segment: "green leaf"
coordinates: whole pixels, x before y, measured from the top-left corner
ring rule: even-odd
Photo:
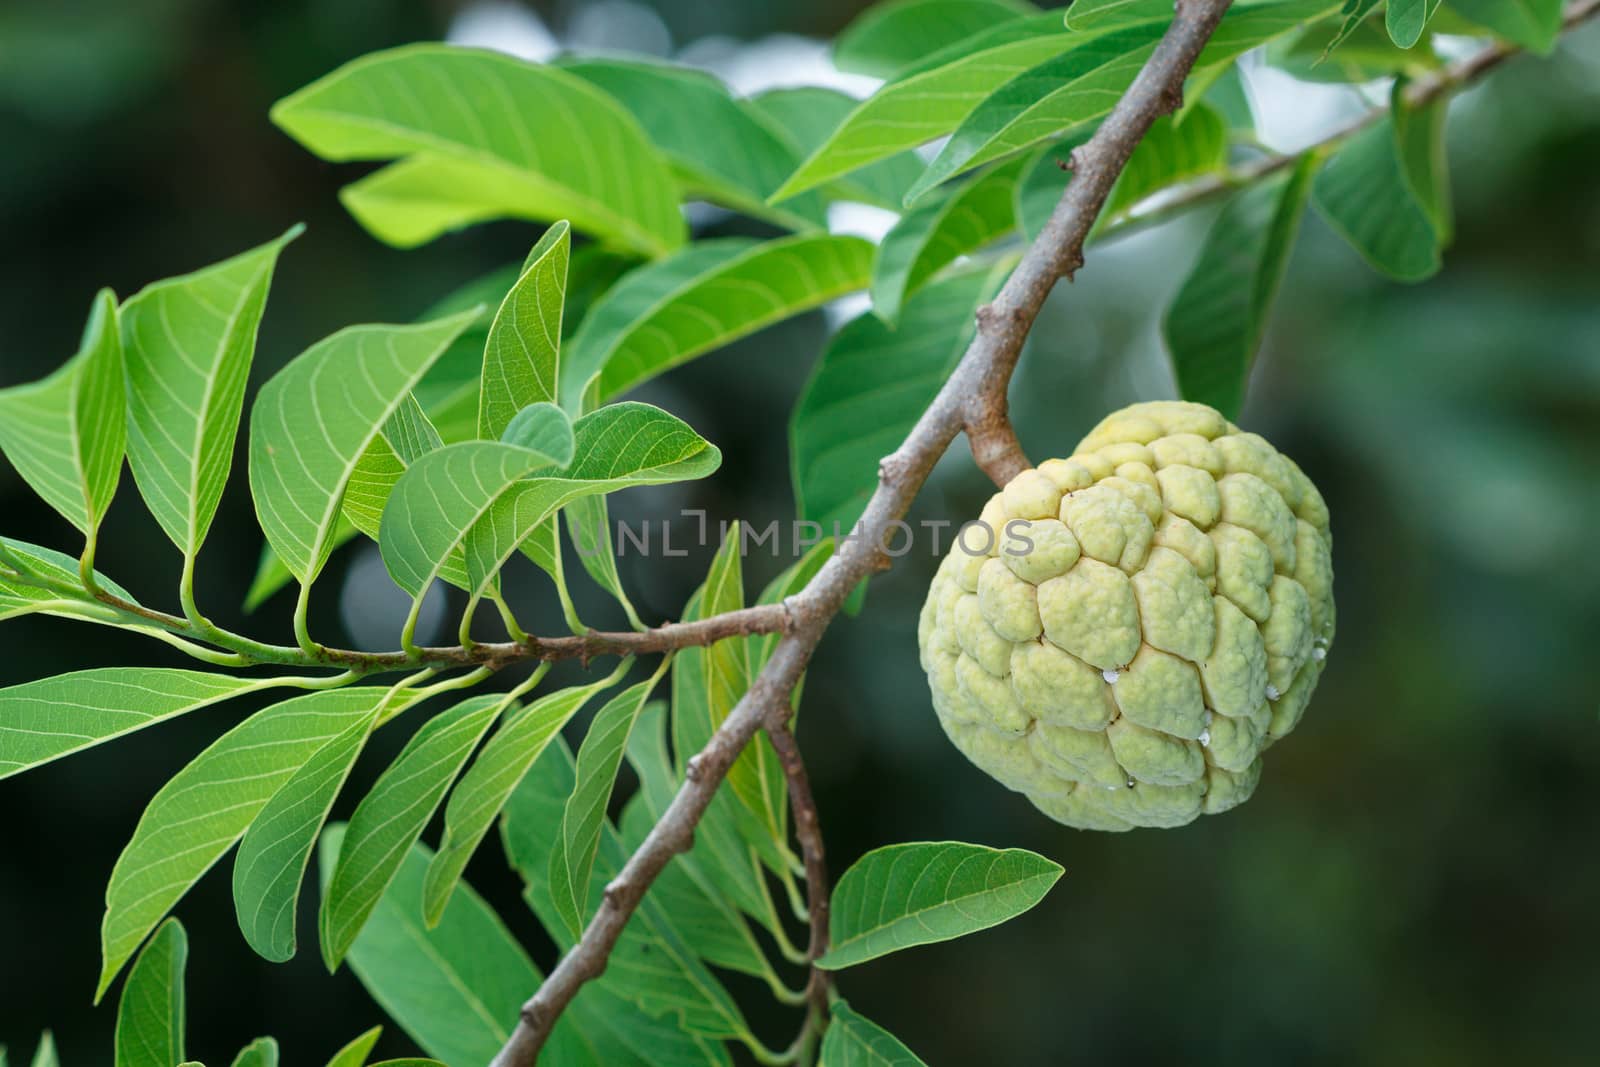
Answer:
[[[323,958],[330,971],[338,966],[397,874],[409,848],[418,840],[449,788],[506,704],[499,693],[468,698],[425,722],[356,808],[345,832],[337,864],[326,879],[319,918]]]
[[[1227,164],[1227,127],[1221,114],[1204,103],[1187,110],[1181,121],[1175,121],[1173,116],[1160,116],[1143,137],[1113,189],[1101,216],[1102,223],[1111,220],[1161,190],[1177,183],[1224,170]]]
[[[890,79],[930,55],[971,38],[997,24],[1036,13],[1038,9],[1019,0],[882,0],[855,18],[836,39],[833,48],[833,64],[840,70]]]
[[[704,1044],[699,1056],[684,1058],[684,1042],[748,1033],[737,1006],[719,980],[698,960],[653,892],[647,893],[613,950],[604,976],[594,985],[606,991],[584,1003],[585,992],[573,1003],[601,1019],[583,1018],[584,1036],[597,1038],[596,1029],[603,1019],[602,1006],[609,1007],[611,1039],[629,1049],[628,1061],[705,1063],[727,1062],[715,1044]],[[539,764],[525,778],[509,802],[502,830],[507,854],[526,883],[525,898],[560,947],[571,946],[550,895],[548,858],[561,822],[560,815],[576,781],[573,759],[559,737],[549,746]],[[603,822],[600,848],[585,899],[589,909],[598,908],[605,887],[629,856],[609,822]]]
[[[562,506],[579,497],[600,495],[633,486],[674,482],[704,477],[718,469],[721,453],[676,417],[650,405],[626,402],[610,404],[574,422],[575,462],[559,475],[532,477],[510,483],[481,513],[482,517],[465,532],[465,557],[472,595],[480,596],[517,548]]]
[[[749,815],[729,789],[718,789],[696,831],[696,847],[708,877],[720,896],[771,929],[778,921],[754,844],[743,837],[742,831],[751,819],[741,820],[740,815]],[[672,710],[671,727],[677,762],[676,778],[644,783],[664,812],[683,775],[683,763],[699,749],[683,747],[707,736],[707,723],[726,715],[732,704],[712,708],[706,649],[689,647],[675,656],[671,671]],[[687,622],[707,615],[701,593],[695,594],[681,615]]]
[[[738,898],[719,887],[719,862],[704,834],[698,834],[694,846],[663,870],[651,890],[696,952],[712,964],[761,978],[772,973],[761,947],[739,911]],[[667,747],[665,705],[657,703],[646,706],[629,739],[626,756],[640,778],[640,789],[624,814],[622,832],[624,845],[630,853],[667,810],[679,787]],[[747,856],[745,867],[754,869]]]
[[[1258,182],[1236,194],[1224,208],[1201,245],[1200,253],[1166,314],[1163,329],[1181,397],[1210,405],[1233,419],[1242,405],[1250,370],[1298,230],[1318,160],[1308,154],[1293,171]]]
[[[896,844],[867,853],[842,876],[832,894],[830,925],[831,948],[816,964],[826,969],[842,969],[909,947],[949,940],[994,926],[1034,907],[1061,876],[1061,866],[1024,849],[996,849],[956,842]]]
[[[245,833],[260,811],[297,770],[352,723],[366,718],[389,690],[385,688],[357,688],[315,692],[294,698],[257,712],[219,738],[178,773],[151,800],[115,866],[106,893],[107,906],[102,925],[102,967],[97,1000],[138,945],[185,892]]]
[[[1519,46],[1541,54],[1549,54],[1561,32],[1563,16],[1561,0],[1449,0],[1449,6],[1462,16]]]
[[[1449,98],[1442,95],[1421,108],[1413,108],[1406,103],[1403,85],[1398,85],[1393,93],[1390,115],[1395,127],[1396,140],[1408,187],[1426,214],[1441,247],[1449,244],[1453,233],[1453,217],[1445,139],[1445,124]]]
[[[858,104],[857,100],[838,90],[808,86],[768,90],[740,103],[745,107],[757,113],[792,147],[797,158],[807,157],[819,149]],[[851,172],[849,176],[827,184],[820,191],[831,199],[860,202],[900,212],[905,191],[920,174],[924,164],[912,151],[900,151]]]
[[[891,325],[896,323],[905,302],[940,270],[960,258],[1014,232],[1015,224],[1014,190],[1026,159],[1017,158],[988,171],[969,182],[942,190],[906,213],[882,239],[874,266],[872,286],[874,313]]]
[[[53,1035],[50,1031],[46,1030],[42,1034],[30,1067],[60,1067],[58,1055]],[[0,1067],[4,1067],[3,1049],[0,1049]]]
[[[688,657],[703,666],[703,686],[691,694],[674,691],[687,699],[677,707],[674,723],[674,747],[681,762],[701,751],[749,687],[751,680],[748,652],[743,638],[730,638],[715,643]],[[777,757],[765,735],[758,733],[739,755],[727,773],[727,786],[756,820],[761,832],[773,842],[783,843],[787,836],[787,786]],[[736,522],[727,534],[710,566],[697,608],[701,617],[710,617],[745,607],[740,551],[741,529]]]
[[[382,1026],[374,1026],[341,1048],[327,1063],[325,1067],[365,1067],[368,1056],[382,1034]],[[403,862],[403,853],[399,858]]]
[[[126,371],[128,412],[127,454],[139,489],[156,520],[185,556],[192,559],[207,534],[227,479],[256,337],[276,260],[282,248],[302,231],[298,225],[273,242],[208,268],[147,286],[124,305],[119,316]]]
[[[115,296],[104,289],[95,298],[77,355],[53,374],[39,382],[0,390],[0,448],[30,487],[92,541],[117,488],[125,449],[124,378]]]
[[[925,1067],[924,1062],[895,1037],[851,1008],[843,1000],[836,1000],[829,1006],[832,1020],[824,1038],[820,1052],[819,1067]]]
[[[516,786],[556,734],[592,696],[614,684],[629,665],[626,660],[616,673],[596,682],[550,693],[509,718],[490,739],[449,797],[445,813],[445,829],[438,852],[429,866],[423,895],[423,914],[430,927],[438,923],[467,863]]]
[[[541,401],[527,406],[517,413],[506,427],[501,439],[503,443],[525,449],[542,457],[545,463],[561,467],[569,465],[574,458],[575,440],[572,421],[565,411],[554,403]]]
[[[385,564],[394,581],[419,602],[433,580],[442,577],[464,587],[469,584],[459,559],[467,533],[507,488],[532,471],[548,464],[546,458],[529,450],[498,442],[462,442],[423,455],[401,475],[390,494],[381,523],[378,541]]]
[[[1322,216],[1377,270],[1401,281],[1418,281],[1433,275],[1440,266],[1439,239],[1426,207],[1418,200],[1400,153],[1393,117],[1386,118],[1356,135],[1330,159],[1318,175],[1313,187],[1313,200]]]
[[[820,197],[813,196],[774,208],[766,200],[798,163],[798,154],[759,113],[741,106],[718,79],[703,72],[656,61],[587,57],[564,62],[561,68],[595,84],[632,113],[673,166],[683,192],[793,230],[826,229],[825,207]]]
[[[1071,30],[1084,31],[1110,28],[1161,17],[1171,17],[1172,5],[1165,0],[1074,0],[1065,13],[1065,23]]]
[[[131,970],[119,1004],[115,1037],[115,1067],[172,1067],[184,1061],[185,1019],[184,978],[188,952],[187,937],[181,924],[175,919],[167,919],[140,953]]]
[[[562,406],[575,413],[591,378],[599,377],[598,400],[608,400],[671,368],[774,323],[868,285],[873,247],[861,238],[814,233],[760,242],[737,237],[697,243],[674,257],[630,273],[596,304],[577,331],[561,373]]]
[[[578,553],[580,563],[591,578],[619,602],[635,629],[643,629],[644,625],[622,586],[612,534],[609,507],[605,496],[575,498],[564,509],[567,532]]]
[[[80,595],[68,596],[54,590],[30,584],[24,573],[44,576],[70,586],[80,582],[80,562],[55,550],[0,536],[0,621],[37,613],[90,621],[115,621],[117,617],[85,592]],[[137,603],[136,599],[123,588],[100,573],[94,572],[98,587],[130,603]]]
[[[313,582],[331,552],[345,490],[362,458],[430,366],[478,314],[475,310],[418,326],[356,326],[339,331],[307,350],[261,387],[252,412],[250,440],[250,482],[258,519],[276,554],[304,585]]]
[[[1389,0],[1386,16],[1386,25],[1392,39],[1402,48],[1409,48],[1415,45],[1421,37],[1424,26],[1438,8],[1440,0]]]
[[[521,1004],[543,978],[493,910],[468,885],[462,885],[431,930],[421,920],[424,879],[432,854],[419,843],[409,848],[397,875],[348,953],[351,967],[373,998],[425,1052],[451,1064],[486,1064],[496,1056],[517,1023]],[[320,865],[324,881],[332,874],[339,853],[343,827],[331,825],[321,838]],[[552,1062],[559,1063],[569,1024],[559,1021],[548,1052]]]
[[[1356,32],[1384,0],[1345,0],[1339,14],[1340,23],[1324,54],[1324,58],[1342,45],[1350,36]]]
[[[798,513],[832,533],[835,523],[844,533],[850,531],[877,483],[879,459],[897,446],[955,367],[975,331],[974,309],[993,295],[1005,278],[1005,265],[962,270],[924,288],[907,304],[897,329],[891,329],[873,314],[863,314],[838,331],[823,353],[795,408],[790,425],[791,452]]]
[[[997,88],[969,113],[905,197],[908,206],[945,180],[968,169],[1019,150],[1105,114],[1131,83],[1167,28],[1163,21],[1138,23],[1100,35],[1081,35],[1075,46],[1023,72]]]
[[[424,456],[443,447],[441,436],[412,394],[404,397],[362,454],[351,473],[342,504],[343,516],[353,530],[376,540],[380,533],[382,514],[395,485],[406,471]]]
[[[233,892],[238,922],[247,942],[262,957],[278,963],[292,958],[296,949],[296,907],[304,874],[313,848],[334,803],[377,722],[380,709],[376,708],[356,721],[322,747],[284,783],[261,810],[244,835],[235,858]]]
[[[1020,73],[995,89],[967,115],[906,197],[909,204],[941,182],[961,172],[1048,139],[1105,115],[1130,85],[1170,23],[1170,13],[1155,20],[1128,24],[1100,33],[1074,35],[1075,46]],[[1230,62],[1244,52],[1298,27],[1302,22],[1334,9],[1326,0],[1286,0],[1282,2],[1235,6],[1228,12],[1195,64],[1196,76]]]
[[[313,152],[333,161],[405,158],[346,191],[346,201],[361,222],[381,238],[401,245],[417,245],[451,228],[486,218],[508,216],[544,221],[566,218],[580,229],[654,257],[682,244],[685,230],[669,172],[635,120],[610,98],[573,74],[495,53],[430,44],[401,47],[359,58],[279,102],[271,111],[273,121]]]
[[[271,680],[242,678],[181,669],[132,667],[109,667],[76,672],[0,689],[0,780],[191,711],[274,684]]]
[[[1082,37],[1065,31],[1058,13],[1010,20],[934,55],[856,106],[831,134],[775,193],[773,199],[783,200],[951,132],[987,96],[1011,78],[1076,45]]]
[[[277,1067],[279,1060],[279,1049],[276,1040],[270,1037],[263,1037],[257,1039],[240,1051],[233,1061],[232,1067]]]
[[[597,712],[577,757],[575,784],[564,807],[559,834],[550,855],[550,882],[555,908],[573,940],[581,934],[585,922],[588,891],[604,822],[629,736],[655,684],[655,678],[637,684],[612,699]]]
[[[490,326],[482,362],[482,382],[478,420],[478,437],[488,440],[499,438],[517,413],[533,403],[556,401],[561,338],[570,249],[570,226],[561,221],[547,231],[530,254],[520,277],[504,298]]]

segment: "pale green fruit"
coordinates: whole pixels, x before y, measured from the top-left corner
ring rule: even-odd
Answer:
[[[1335,632],[1329,518],[1323,498],[1297,466],[1257,435],[1242,432],[1209,406],[1157,401],[1130,406],[1104,419],[1066,460],[1051,460],[1015,476],[957,541],[933,580],[920,620],[919,643],[935,709],[948,736],[976,765],[1059,821],[1076,827],[1108,830],[1183,825],[1201,814],[1225,811],[1249,798],[1261,773],[1261,751],[1295,727],[1316,685]]]

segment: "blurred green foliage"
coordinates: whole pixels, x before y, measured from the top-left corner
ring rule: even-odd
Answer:
[[[1600,145],[1600,27],[1589,27],[1548,64],[1515,63],[1453,106],[1449,134],[1458,228],[1442,274],[1409,289],[1377,280],[1319,221],[1309,221],[1289,268],[1242,420],[1297,459],[1330,499],[1335,530],[1341,641],[1306,722],[1274,758],[1253,804],[1176,832],[1098,835],[1059,828],[975,770],[946,743],[924,698],[912,628],[935,557],[918,553],[875,584],[862,615],[838,621],[808,679],[803,730],[835,870],[887,840],[954,838],[1034,849],[1063,863],[1068,873],[1039,909],[979,937],[886,958],[845,975],[844,995],[935,1063],[1050,1064],[1108,1058],[1193,1063],[1591,1064],[1600,1048],[1600,913],[1594,789],[1600,753],[1592,663],[1600,611],[1600,211],[1592,170]],[[459,282],[523,256],[537,231],[514,223],[480,227],[412,253],[384,248],[359,231],[334,198],[352,172],[313,161],[266,122],[268,104],[349,57],[442,33],[452,6],[387,0],[21,2],[0,10],[0,386],[40,377],[74,349],[84,305],[102,283],[126,296],[146,281],[218,260],[305,219],[311,232],[285,255],[263,328],[258,382],[313,340],[350,321],[408,321]],[[102,883],[145,798],[216,731],[201,715],[0,785],[0,1035],[20,1045],[53,1026],[66,1063],[103,1061],[113,1013],[89,1009]],[[1062,455],[1109,406],[1173,394],[1155,320],[1180,281],[1206,220],[1195,218],[1101,248],[1041,319],[1014,390],[1020,436],[1033,456]],[[704,506],[714,518],[787,519],[792,503],[782,426],[828,329],[818,313],[699,361],[644,390],[720,446],[728,461],[712,483],[623,495],[616,510],[626,520]],[[284,967],[258,961],[235,934],[225,879],[208,879],[180,910],[192,934],[190,1054],[216,1059],[255,1033],[275,1032],[292,1062],[323,1055],[381,1014],[346,972],[328,979],[311,954]],[[164,663],[158,648],[44,619],[7,627],[0,679],[6,685],[86,663]],[[858,4],[659,3],[678,44],[707,34],[834,33]],[[260,544],[238,465],[200,572],[220,623],[264,629],[285,624],[281,600],[248,623],[220,591],[246,589]],[[140,596],[169,601],[179,561],[125,488],[110,520],[100,565]],[[682,562],[623,560],[623,577],[648,619],[673,613],[703,572],[708,550]],[[942,465],[911,518],[972,516],[991,490],[958,448]],[[7,535],[67,547],[72,534],[6,470],[0,472],[0,510]],[[546,964],[553,951],[524,910],[502,856],[487,849],[468,874]],[[511,591],[526,622],[558,631],[561,615],[531,571]],[[559,29],[577,10],[564,2],[541,11]],[[379,1051],[410,1052],[391,1027]],[[779,566],[756,556],[753,584]],[[339,627],[331,595],[319,629]],[[596,594],[584,617],[612,610]]]

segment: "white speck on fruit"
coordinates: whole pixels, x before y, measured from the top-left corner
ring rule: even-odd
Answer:
[[[1115,684],[1118,680],[1120,676],[1120,672],[1116,670],[1104,670],[1102,674],[1104,681],[1109,684]]]
[[[1327,653],[1325,647],[1318,646],[1313,649],[1311,653],[1313,660],[1320,662],[1325,660]]]
[[[1268,684],[1265,691],[1266,698],[1270,701],[1274,701],[1278,700],[1281,694],[1275,686]]]
[[[1198,739],[1202,746],[1208,746],[1211,738],[1209,729],[1205,729],[1199,734]]]

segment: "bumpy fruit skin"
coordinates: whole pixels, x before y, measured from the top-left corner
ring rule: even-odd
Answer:
[[[1014,477],[958,539],[933,580],[920,620],[918,640],[936,711],[949,738],[976,765],[1056,820],[1075,827],[1105,830],[1177,826],[1236,806],[1250,796],[1261,774],[1261,751],[1294,729],[1316,685],[1335,629],[1328,511],[1321,495],[1299,468],[1258,435],[1243,432],[1210,407],[1178,401],[1133,404],[1101,421],[1068,459],[1047,461]]]

